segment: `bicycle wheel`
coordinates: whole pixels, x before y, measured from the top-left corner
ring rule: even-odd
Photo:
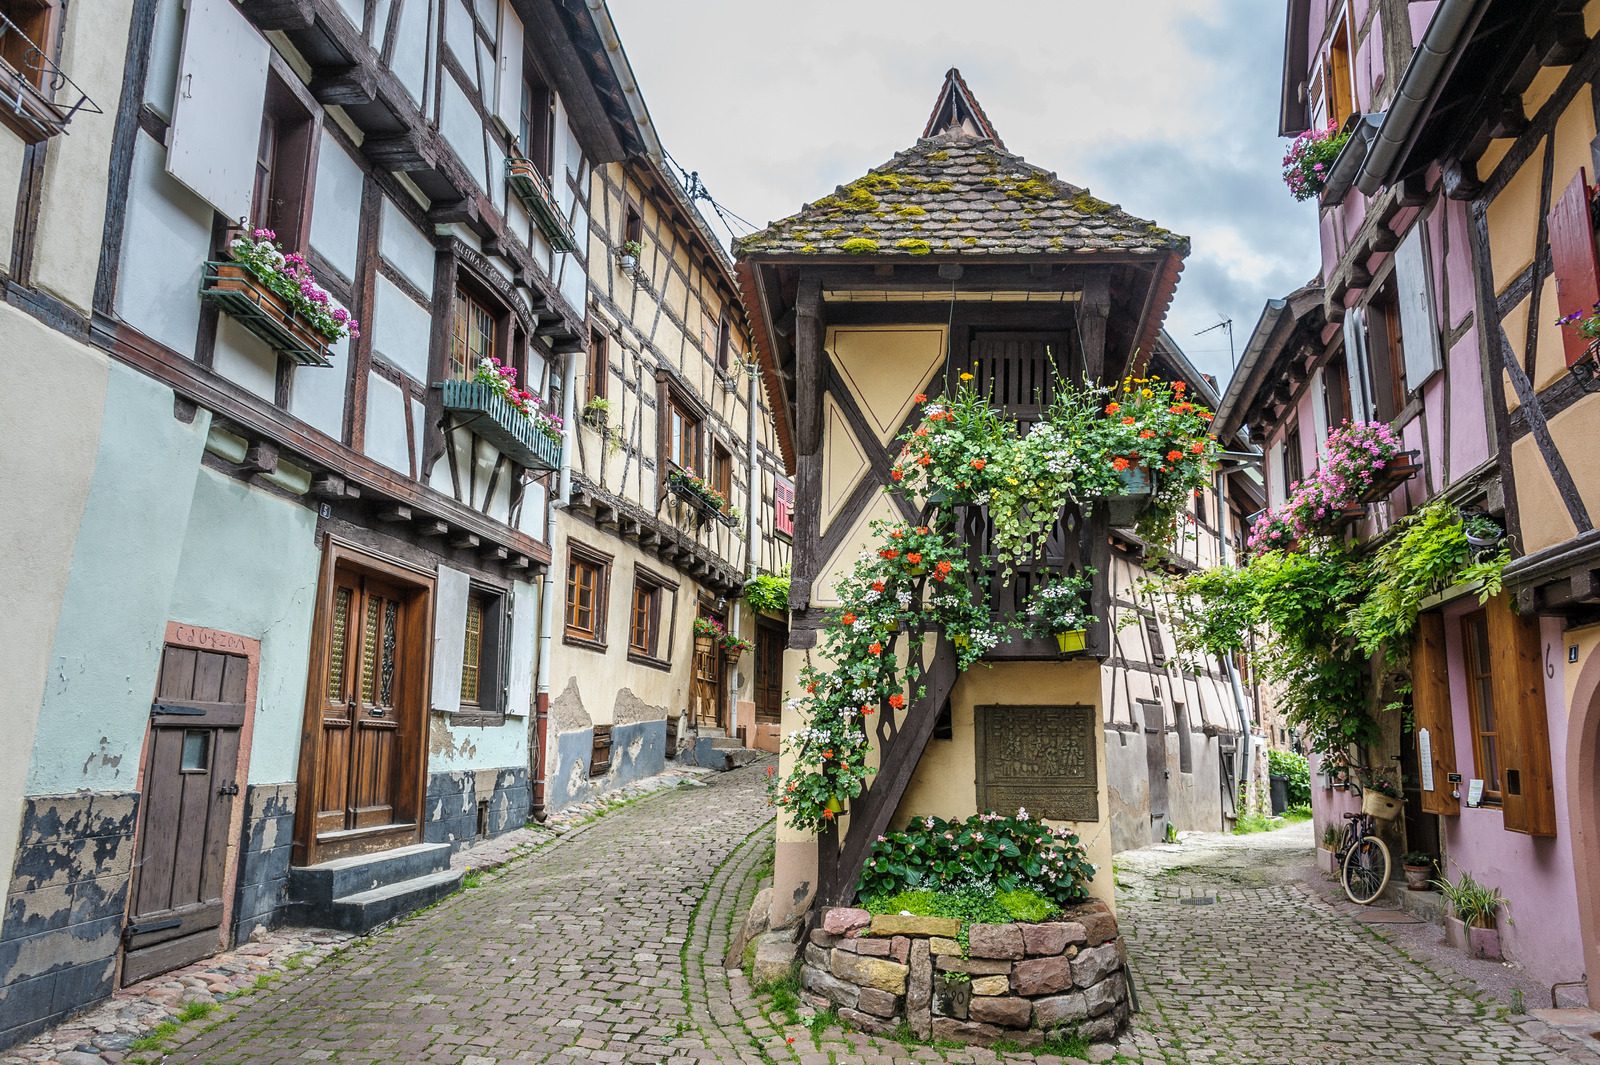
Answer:
[[[1379,837],[1368,835],[1358,840],[1345,857],[1340,880],[1347,896],[1352,902],[1362,905],[1370,904],[1382,893],[1390,878],[1392,865],[1388,848]]]

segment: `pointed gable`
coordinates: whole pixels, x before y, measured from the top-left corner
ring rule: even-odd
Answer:
[[[1003,151],[1005,145],[956,67],[952,67],[946,73],[943,87],[923,131],[922,138],[931,138],[950,130],[959,131],[969,137],[988,139]]]

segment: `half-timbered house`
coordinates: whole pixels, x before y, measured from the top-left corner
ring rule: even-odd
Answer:
[[[1596,164],[1594,79],[1600,68],[1600,4],[1428,3],[1291,1],[1280,133],[1335,126],[1351,134],[1321,189],[1322,286],[1292,294],[1258,327],[1218,419],[1246,426],[1264,449],[1269,503],[1279,504],[1298,479],[1316,470],[1329,429],[1346,420],[1387,422],[1410,450],[1409,477],[1386,479],[1344,517],[1356,542],[1378,542],[1396,519],[1435,499],[1503,524],[1515,557],[1505,572],[1506,593],[1481,603],[1471,588],[1455,588],[1424,603],[1411,656],[1410,715],[1380,715],[1384,741],[1350,756],[1360,766],[1400,765],[1407,811],[1394,843],[1439,854],[1444,876],[1470,874],[1510,900],[1499,930],[1505,952],[1547,985],[1579,979],[1596,965],[1600,901],[1585,870],[1600,868],[1600,851],[1589,854],[1591,788],[1600,718],[1589,709],[1600,675],[1585,625],[1593,608],[1587,442],[1595,411],[1585,405],[1589,342],[1554,323],[1565,312],[1592,312],[1597,295],[1590,175]],[[1329,785],[1314,790],[1318,827],[1337,822],[1353,801]]]
[[[965,372],[1013,419],[1036,420],[1059,378],[1116,381],[1149,360],[1188,242],[1028,163],[1008,150],[959,75],[950,71],[920,140],[871,172],[737,245],[738,270],[765,374],[774,397],[779,441],[797,472],[790,648],[786,669],[791,684],[838,604],[833,585],[862,550],[874,518],[917,519],[909,504],[884,492],[901,433],[917,420],[917,393],[937,393]],[[816,899],[827,905],[848,898],[872,840],[914,814],[957,816],[1018,805],[1075,827],[1100,871],[1091,890],[1110,901],[1112,854],[1101,663],[1112,653],[1109,614],[1111,568],[1105,507],[1086,516],[1069,507],[1043,561],[1058,571],[1094,572],[1091,608],[1100,621],[1088,632],[1085,656],[1063,660],[1053,641],[1020,640],[995,648],[984,667],[959,676],[948,638],[905,650],[924,664],[925,692],[896,713],[885,707],[872,728],[879,772],[843,818],[816,838],[779,824],[773,921],[781,923]],[[1002,755],[1031,736],[1047,746],[1071,772],[1042,780]],[[1024,571],[991,589],[993,610],[1014,613],[1032,578]],[[984,554],[988,516],[977,506],[965,508],[963,535],[976,561]],[[803,726],[798,710],[785,709],[784,732]]]
[[[11,1040],[125,982],[184,963],[287,917],[362,929],[455,888],[451,848],[519,825],[546,801],[540,727],[551,682],[536,641],[552,589],[553,508],[583,354],[589,349],[590,196],[597,168],[643,151],[636,91],[604,8],[536,0],[133,0],[92,4],[0,3],[0,163],[8,190],[0,345],[8,354],[3,405],[4,513],[7,582],[22,598],[8,613],[8,723],[0,845],[11,860],[0,941],[0,1038]],[[276,234],[261,272],[244,267],[240,232]],[[516,395],[484,378],[492,359],[516,371]],[[530,418],[513,408],[533,403],[557,418]]]

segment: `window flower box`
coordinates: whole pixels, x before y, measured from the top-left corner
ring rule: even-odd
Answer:
[[[330,340],[314,326],[304,314],[292,308],[243,264],[225,261],[207,261],[203,267],[200,293],[203,299],[213,303],[268,345],[301,365],[328,367],[332,365],[329,355]]]
[[[1420,452],[1415,450],[1399,453],[1391,459],[1382,470],[1375,472],[1371,483],[1357,498],[1362,503],[1376,502],[1383,499],[1403,483],[1421,471]]]
[[[720,493],[692,471],[675,468],[669,471],[667,478],[668,491],[689,507],[691,512],[699,522],[712,517],[726,525],[732,526],[737,519],[724,510],[726,500]]]
[[[492,444],[513,461],[528,469],[552,471],[559,468],[562,443],[539,429],[528,416],[519,411],[490,385],[481,381],[452,380],[441,383],[444,410],[455,415],[458,425],[464,425]]]
[[[531,160],[513,156],[505,160],[508,185],[529,211],[538,227],[557,252],[572,252],[578,250],[578,241],[571,227],[564,216],[546,180]]]

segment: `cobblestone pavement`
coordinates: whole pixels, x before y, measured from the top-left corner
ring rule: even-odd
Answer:
[[[1061,1062],[1017,1051],[911,1045],[805,1022],[812,1018],[750,994],[742,973],[722,967],[731,940],[757,889],[770,848],[770,811],[764,799],[763,763],[619,808],[484,877],[482,884],[254,994],[230,1000],[172,1036],[163,1060],[223,1065],[298,1063],[500,1065],[525,1062],[756,1063]],[[1336,1065],[1343,1062],[1600,1064],[1600,1058],[1523,1015],[1511,1015],[1454,972],[1430,968],[1325,901],[1300,879],[1311,854],[1308,828],[1251,836],[1190,836],[1182,846],[1153,848],[1118,856],[1121,914],[1142,1006],[1116,1060],[1141,1065],[1214,1062],[1218,1065]]]

